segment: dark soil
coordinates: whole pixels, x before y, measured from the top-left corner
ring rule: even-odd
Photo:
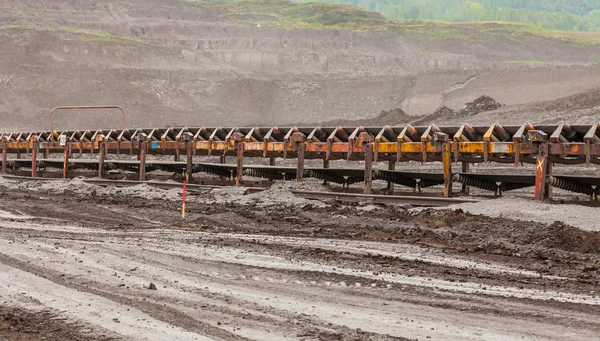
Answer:
[[[5,341],[64,341],[68,340],[79,341],[117,340],[113,337],[109,337],[101,335],[93,335],[88,332],[82,327],[71,323],[67,323],[64,319],[58,317],[53,313],[48,311],[36,312],[32,312],[17,308],[0,306],[0,340]]]

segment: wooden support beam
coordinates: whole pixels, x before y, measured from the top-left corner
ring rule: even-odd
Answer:
[[[237,158],[236,179],[236,186],[241,186],[243,182],[243,168],[244,148],[243,150],[244,145],[241,141],[236,144],[237,150]]]
[[[461,169],[462,173],[469,173],[470,171],[470,164],[467,162],[462,162],[462,167]],[[461,193],[464,195],[469,195],[470,189],[468,185],[464,184],[462,184],[462,186]]]
[[[303,179],[304,171],[305,149],[305,142],[302,141],[297,143],[297,164],[296,181],[300,183]]]
[[[269,165],[271,166],[275,166],[275,159],[274,157],[270,157],[269,160]]]
[[[372,179],[373,173],[372,169],[373,161],[373,143],[367,143],[365,146],[365,158],[364,181],[364,194],[372,194]]]
[[[446,138],[446,142],[442,143],[442,159],[443,163],[444,185],[444,197],[448,198],[452,198],[452,176],[451,161],[452,163],[451,156],[451,143]]]
[[[535,199],[539,201],[544,201],[548,199],[549,191],[549,185],[547,179],[548,174],[549,170],[551,170],[548,166],[549,162],[548,153],[548,144],[542,143],[539,147],[539,153],[537,157],[536,168],[535,195]]]
[[[145,181],[146,175],[146,157],[147,141],[143,140],[145,141],[140,142],[139,161],[139,180],[141,181]]]

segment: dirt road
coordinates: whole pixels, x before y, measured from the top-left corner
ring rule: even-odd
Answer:
[[[584,231],[558,223],[550,225],[498,219],[445,210],[406,211],[402,209],[357,206],[319,205],[299,201],[293,205],[259,205],[211,204],[191,199],[185,221],[179,217],[178,201],[137,198],[129,194],[98,195],[70,192],[57,193],[19,189],[5,183],[0,190],[0,339],[53,340],[75,339],[90,340],[369,340],[596,340],[600,334],[600,299],[598,293],[600,250],[600,233]],[[46,321],[37,331],[25,327],[35,319]]]

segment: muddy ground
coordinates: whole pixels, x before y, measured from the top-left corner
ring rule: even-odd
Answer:
[[[600,280],[600,232],[580,230],[560,222],[545,224],[473,215],[460,210],[408,210],[401,208],[344,205],[298,200],[291,204],[260,204],[210,203],[215,196],[206,192],[192,194],[185,219],[180,218],[179,201],[131,195],[131,190],[106,196],[101,190],[96,193],[26,189],[4,182],[0,189],[0,340],[54,340],[53,330],[65,339],[166,340],[594,340],[600,335],[598,284]]]

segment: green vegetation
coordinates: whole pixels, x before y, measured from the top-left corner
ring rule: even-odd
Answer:
[[[41,26],[35,26],[22,25],[18,26],[0,26],[0,29],[13,30],[33,30],[55,32],[66,32],[78,35],[78,40],[84,41],[103,42],[122,42],[145,43],[144,41],[134,38],[115,35],[105,31],[99,30],[82,29],[73,27]]]
[[[378,13],[347,5],[336,5],[325,3],[298,3],[285,0],[258,0],[227,2],[218,1],[212,2],[207,2],[200,0],[185,0],[189,3],[223,10],[224,16],[235,22],[258,26],[265,26],[289,29],[299,28],[318,29],[334,29],[364,31],[389,30],[408,37],[419,40],[454,39],[478,42],[488,41],[494,38],[507,38],[519,43],[526,43],[526,39],[540,37],[565,41],[582,45],[600,45],[600,33],[592,32],[573,32],[543,29],[536,26],[516,23],[482,22],[450,22],[417,20],[401,21],[387,18]]]
[[[258,25],[267,25],[271,27],[288,28],[337,29],[360,30],[381,30],[394,23],[377,13],[373,13],[353,6],[342,6],[319,3],[307,3],[297,4],[289,1],[279,0],[224,2],[215,2],[208,4],[200,0],[188,0],[191,2],[206,6],[224,9],[228,18],[239,23]]]
[[[11,30],[27,30],[31,29],[31,26],[25,25],[21,25],[17,26],[7,26],[6,29]]]
[[[353,5],[367,10],[381,13],[387,17],[403,21],[410,20],[431,20],[455,22],[489,21],[522,23],[553,30],[600,32],[600,0],[538,0],[534,1],[516,0],[293,0],[299,2],[318,1],[336,4]]]

